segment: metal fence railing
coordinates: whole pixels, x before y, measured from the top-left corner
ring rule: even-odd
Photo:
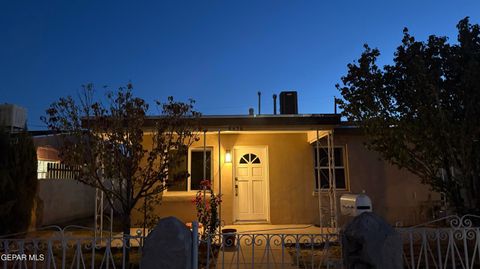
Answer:
[[[198,251],[198,268],[240,268],[244,269],[249,268],[282,268],[286,269],[295,268],[341,268],[341,249],[338,235],[332,234],[216,234],[218,235],[204,237],[199,240]]]
[[[342,259],[341,236],[337,233],[312,234],[264,233],[221,233],[209,236],[198,232],[198,223],[194,222],[192,234],[192,268],[219,268],[223,269],[232,268],[238,269],[255,268],[280,268],[284,269],[299,268],[342,268]],[[53,269],[122,268],[140,268],[142,248],[145,237],[139,236],[124,237],[120,235],[100,238],[94,236],[93,231],[82,227],[72,226],[62,229],[55,226],[54,229],[42,229],[32,233],[0,237],[0,269],[16,268],[21,269]],[[396,228],[403,240],[403,248],[404,268],[414,269],[421,268],[460,268],[465,269],[480,268],[480,228],[476,224],[480,217],[471,215],[461,217],[455,216],[446,217],[425,224],[407,228]],[[128,253],[129,262],[125,261]]]
[[[70,226],[65,229],[56,228],[55,230],[47,229],[36,231],[34,235],[26,234],[9,235],[7,239],[0,237],[0,268],[7,269],[55,269],[59,268],[63,269],[110,268],[139,268],[139,263],[141,256],[141,245],[144,238],[137,236],[130,236],[126,237],[120,236],[105,237],[101,238],[93,236],[93,232],[89,229],[84,229],[78,230],[79,226],[75,231],[69,231]],[[125,258],[128,252],[130,266],[127,266],[127,262]]]
[[[480,227],[476,227],[480,217],[472,215],[466,215],[461,217],[457,216],[449,216],[409,228],[398,228],[397,231],[401,234],[403,241],[403,248],[404,266],[409,269],[420,268],[460,268],[465,269],[480,268]]]

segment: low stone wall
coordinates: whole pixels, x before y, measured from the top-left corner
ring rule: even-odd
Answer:
[[[95,189],[72,179],[40,179],[38,182],[38,197],[36,207],[36,225],[39,226],[56,224],[80,218],[90,217],[94,215],[95,205]]]

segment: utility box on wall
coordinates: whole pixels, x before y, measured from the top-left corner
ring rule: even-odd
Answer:
[[[295,91],[284,91],[280,93],[280,114],[298,114],[298,107],[297,92]]]

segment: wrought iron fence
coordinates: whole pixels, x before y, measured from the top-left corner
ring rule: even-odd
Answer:
[[[221,233],[210,236],[198,234],[198,224],[193,224],[193,236],[192,268],[220,268],[224,269],[269,268],[289,269],[294,268],[341,268],[342,264],[341,239],[338,233],[314,234],[246,233]],[[63,229],[55,226],[27,234],[19,234],[0,237],[0,269],[17,269],[97,268],[139,268],[144,237],[140,236],[130,236],[125,238],[121,235],[96,238],[92,229],[76,226],[70,226]],[[466,215],[462,217],[451,216],[408,228],[397,228],[403,239],[404,267],[409,269],[424,268],[460,268],[465,269],[480,268],[480,227],[475,224],[480,223],[480,216]],[[128,255],[129,261],[125,260]]]
[[[0,237],[0,268],[7,269],[42,269],[71,268],[69,269],[103,268],[107,269],[112,268],[139,268],[139,263],[141,256],[141,246],[144,238],[139,236],[131,236],[127,237],[119,236],[106,237],[100,238],[93,236],[91,230],[76,226],[70,226],[64,229],[55,226],[51,226],[55,229],[43,229],[32,234],[18,234]],[[125,260],[128,255],[129,261]],[[75,227],[75,231],[71,230]]]
[[[204,237],[199,240],[198,259],[199,268],[237,268],[241,269],[252,268],[282,268],[286,269],[295,268],[341,268],[341,249],[339,241],[339,236],[335,234],[246,234],[225,233]]]
[[[409,269],[420,268],[460,268],[465,269],[480,268],[480,227],[477,225],[480,220],[480,216],[470,215],[460,216],[449,216],[420,225],[408,228],[400,228],[396,230],[401,234],[403,241],[403,248],[404,266]]]

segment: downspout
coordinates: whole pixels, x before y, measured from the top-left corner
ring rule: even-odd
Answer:
[[[201,180],[206,180],[206,130],[204,130],[203,135],[203,179]],[[206,188],[204,185],[203,190],[203,196],[204,208],[206,208]],[[205,229],[208,227],[205,227],[206,224],[202,224],[204,225],[204,230]]]
[[[317,190],[318,200],[319,220],[319,225],[322,230],[322,214],[321,209],[322,205],[321,198],[321,187],[320,172],[319,162],[320,163],[319,157],[320,159],[319,148],[319,132],[317,128],[316,133],[316,160],[315,164],[317,175],[316,179],[318,188]]]
[[[221,168],[221,159],[222,161],[221,154],[221,139],[220,128],[218,131],[218,169],[219,177],[218,175],[219,183],[219,198],[222,199],[221,194],[222,196],[222,182],[221,177],[222,179]],[[222,203],[219,203],[219,229],[221,229],[222,221]]]

